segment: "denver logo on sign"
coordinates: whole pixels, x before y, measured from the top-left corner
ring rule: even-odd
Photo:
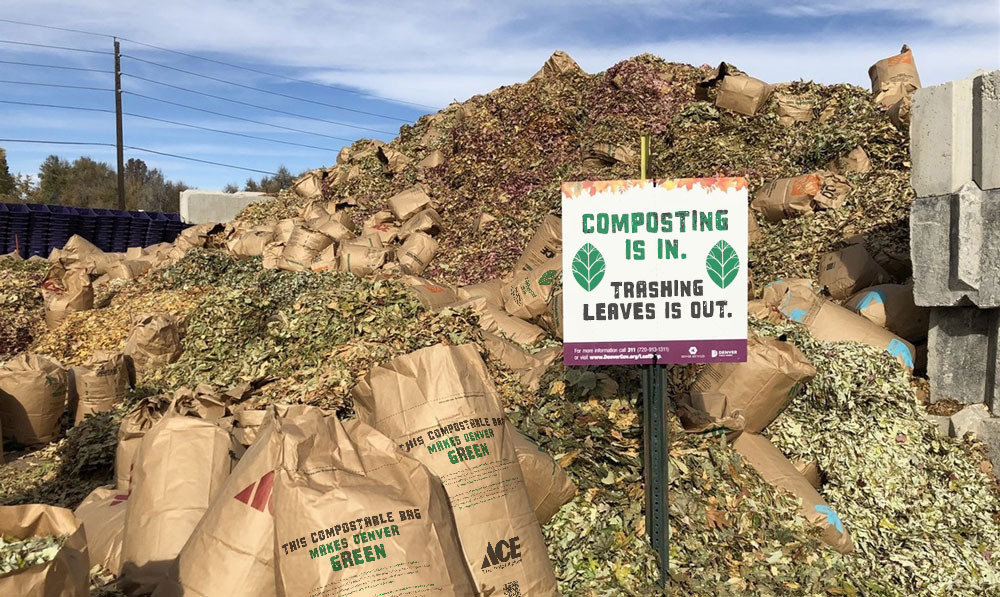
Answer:
[[[488,543],[485,555],[481,569],[486,569],[501,564],[505,564],[521,558],[519,541],[519,537],[516,536],[507,540],[500,540],[495,543]]]
[[[261,477],[258,482],[253,483],[235,495],[235,499],[261,512],[267,507],[269,513],[273,514],[273,504],[270,499],[274,483],[274,471],[269,471]]]

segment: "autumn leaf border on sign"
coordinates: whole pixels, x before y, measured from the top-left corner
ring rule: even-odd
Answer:
[[[577,252],[574,256],[572,266],[573,276],[583,289],[588,292],[596,288],[603,278],[606,270],[606,264],[603,256],[598,249],[589,243],[585,243]]]

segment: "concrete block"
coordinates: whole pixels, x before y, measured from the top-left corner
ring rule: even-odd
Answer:
[[[180,213],[183,221],[194,224],[213,222],[223,223],[234,219],[239,212],[249,204],[262,201],[269,197],[264,193],[252,192],[226,193],[219,191],[190,189],[180,192]]]
[[[1000,190],[982,191],[971,181],[956,192],[948,195],[916,198],[911,208],[911,253],[913,268],[915,303],[919,306],[978,306],[982,308],[1000,307],[1000,202]]]
[[[917,196],[924,197],[953,193],[972,180],[973,122],[973,79],[969,78],[920,89],[914,93],[910,127],[912,168],[911,173],[911,182]]]
[[[974,404],[965,407],[960,411],[952,415],[951,420],[953,436],[957,438],[962,438],[967,433],[974,433],[977,437],[980,435],[981,423],[985,420],[990,418],[990,413],[986,406],[982,404]]]
[[[983,189],[1000,189],[1000,69],[974,76],[972,86],[972,101],[973,105],[972,122],[972,178]]]
[[[952,426],[951,417],[937,415],[925,414],[925,417],[928,421],[936,426],[939,434],[944,437],[952,437]]]
[[[995,417],[981,421],[978,438],[986,445],[989,457],[993,466],[993,473],[1000,480],[1000,417]]]
[[[944,399],[950,399],[969,404],[985,403],[992,408],[996,391],[995,380],[997,361],[997,316],[1000,310],[983,310],[973,307],[955,307],[951,308],[935,308],[931,310],[928,344],[928,375],[931,387],[931,400],[935,402]]]

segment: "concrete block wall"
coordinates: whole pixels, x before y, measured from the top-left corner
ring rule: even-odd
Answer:
[[[1000,415],[1000,388],[998,384],[1000,325],[1000,71],[979,72],[968,78],[918,90],[914,93],[911,126],[911,182],[917,196],[911,211],[911,250],[916,305],[932,308],[928,344],[928,369],[932,401],[951,399],[971,404],[982,404],[995,415]]]
[[[243,208],[252,203],[263,201],[268,196],[264,193],[254,192],[225,193],[220,191],[191,189],[180,192],[180,213],[183,221],[192,224],[213,223],[223,223],[232,220]]]

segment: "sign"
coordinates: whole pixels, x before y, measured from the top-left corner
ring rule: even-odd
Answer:
[[[744,178],[706,178],[700,179],[567,182],[562,184],[564,361],[566,365],[612,365],[652,363],[655,354],[659,363],[744,362],[747,348],[747,184]]]

